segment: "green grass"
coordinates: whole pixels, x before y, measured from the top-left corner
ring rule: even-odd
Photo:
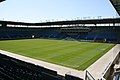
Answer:
[[[18,54],[26,56],[37,59],[49,62],[60,65],[68,67],[79,70],[84,70],[88,67],[103,55],[114,46],[114,44],[100,43],[84,42],[73,41],[61,40],[56,40],[40,39],[27,39],[25,40],[12,40],[0,41],[0,49],[12,52]]]

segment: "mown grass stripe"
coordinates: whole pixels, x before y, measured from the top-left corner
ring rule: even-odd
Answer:
[[[72,68],[79,70],[83,70],[90,66],[92,64],[103,55],[114,46],[114,44],[102,43],[85,42],[74,41],[62,40],[57,40],[41,39],[26,39],[24,40],[14,40],[0,41],[0,49],[12,52],[18,54],[26,56],[37,59],[49,62],[56,64],[61,65]]]

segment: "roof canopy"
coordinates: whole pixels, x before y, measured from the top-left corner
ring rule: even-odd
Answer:
[[[20,25],[33,26],[44,26],[57,25],[68,25],[81,24],[108,24],[112,23],[110,24],[120,23],[120,18],[113,18],[115,19],[111,18],[107,18],[109,19],[100,19],[86,20],[78,20],[66,21],[62,21],[50,22],[36,23],[29,23],[21,22],[7,21],[1,21],[0,19],[0,24],[7,25]]]
[[[0,2],[6,1],[4,0],[0,0]]]
[[[110,0],[112,4],[120,16],[120,0]]]

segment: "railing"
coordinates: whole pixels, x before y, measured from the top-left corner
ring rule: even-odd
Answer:
[[[102,74],[104,76],[112,64],[112,62],[109,62],[109,63],[106,67]]]
[[[85,80],[95,80],[93,76],[91,75],[93,74],[89,74],[91,73],[86,70]]]

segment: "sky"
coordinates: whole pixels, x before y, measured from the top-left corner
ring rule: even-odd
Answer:
[[[100,17],[101,16],[102,18],[111,17],[116,17],[116,12],[114,8],[110,2],[109,0],[7,0],[4,2],[0,3],[0,20],[14,21],[25,22],[38,22],[53,21],[70,20],[82,19],[86,19],[91,18],[91,19]]]

